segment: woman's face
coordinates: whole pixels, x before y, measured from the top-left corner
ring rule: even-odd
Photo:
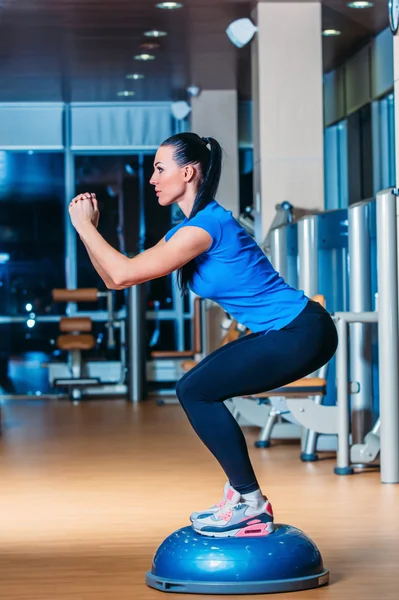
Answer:
[[[169,146],[161,146],[157,152],[154,161],[154,171],[149,183],[155,186],[155,191],[157,195],[159,204],[163,206],[168,206],[180,200],[185,194],[187,187],[187,168],[179,166],[173,158],[173,147]]]

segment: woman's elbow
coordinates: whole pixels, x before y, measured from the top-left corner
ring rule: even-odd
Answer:
[[[119,274],[114,274],[113,278],[113,282],[117,287],[119,289],[124,289],[150,281],[154,279],[157,279],[170,274],[173,271],[165,271],[164,268],[161,272],[145,273],[136,272],[133,276],[133,273],[117,275]]]
[[[124,286],[118,285],[114,282],[105,282],[107,289],[112,290],[119,290],[124,289],[129,286]]]
[[[121,277],[115,276],[114,278],[113,276],[113,281],[114,289],[119,289],[119,290],[128,288],[142,282],[137,280],[130,277]]]

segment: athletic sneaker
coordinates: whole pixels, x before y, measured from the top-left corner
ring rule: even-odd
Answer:
[[[222,499],[219,503],[215,504],[208,509],[206,510],[194,512],[190,515],[190,519],[192,522],[196,519],[201,515],[205,514],[207,515],[215,513],[217,511],[222,508],[225,504],[227,499],[227,495],[230,488],[230,483],[231,482],[227,481],[224,487],[224,494]]]
[[[242,499],[240,493],[230,487],[227,495],[227,499],[223,507],[212,514],[200,514],[193,522],[192,527],[198,533],[205,536],[214,537],[262,537],[273,533],[274,529],[272,508],[270,503],[264,495],[264,502],[260,508],[256,508]]]

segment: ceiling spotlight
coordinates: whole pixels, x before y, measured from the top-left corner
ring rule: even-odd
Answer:
[[[156,4],[156,7],[162,9],[171,10],[181,8],[183,7],[183,4],[178,2],[166,1],[168,2],[163,2]]]
[[[199,86],[192,85],[192,86],[187,87],[187,89],[186,90],[189,95],[193,97],[197,97],[200,93],[201,90],[200,90]]]
[[[154,38],[163,37],[168,35],[167,32],[162,31],[158,30],[152,30],[144,32],[144,36],[146,37],[150,37]]]
[[[136,80],[140,80],[145,78],[146,77],[142,74],[134,73],[132,74],[130,74],[126,75],[126,79]]]
[[[155,42],[145,42],[140,45],[140,49],[145,50],[154,50],[160,48],[160,44]]]
[[[350,8],[359,9],[363,9],[370,8],[374,6],[374,3],[372,2],[361,0],[355,0],[357,1],[350,2],[346,5]]]
[[[240,48],[246,45],[250,41],[257,30],[257,28],[252,22],[249,18],[241,18],[231,23],[226,30],[226,33],[230,40],[236,47]]]
[[[180,101],[172,103],[171,108],[172,115],[178,120],[182,120],[187,117],[190,112],[191,112],[191,108],[189,104],[185,101]]]
[[[124,91],[120,91],[116,94],[120,97],[130,97],[135,95],[135,92],[131,91],[126,91],[126,90]]]
[[[337,30],[333,29],[325,29],[327,30],[323,30],[322,35],[326,37],[330,37],[337,36],[341,35],[341,32]]]
[[[145,61],[154,60],[155,58],[155,56],[150,54],[144,53],[139,55],[134,56],[134,59],[137,60]]]

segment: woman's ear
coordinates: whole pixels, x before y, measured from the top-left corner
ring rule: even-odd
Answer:
[[[184,166],[184,179],[187,183],[191,182],[195,179],[196,175],[196,171],[195,167],[191,164]]]

